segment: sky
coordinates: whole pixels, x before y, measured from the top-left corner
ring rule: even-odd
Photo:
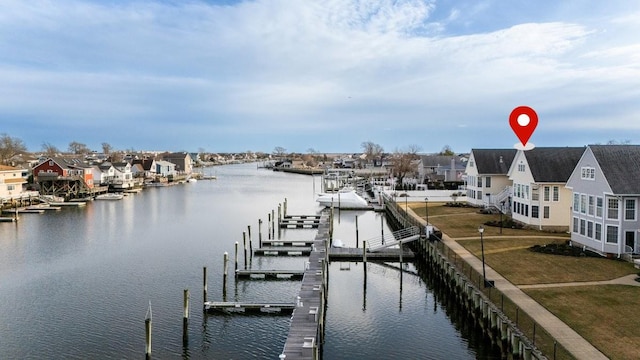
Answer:
[[[279,146],[290,152],[360,152],[362,142],[373,141],[389,152],[416,145],[424,152],[439,152],[445,145],[460,153],[475,148],[511,148],[519,141],[509,126],[509,115],[516,106],[527,105],[535,110],[540,120],[530,141],[538,146],[580,146],[611,141],[640,142],[640,2],[623,0],[538,0],[361,0],[145,1],[1,0],[0,5],[0,132],[22,140],[31,151],[40,151],[46,142],[66,151],[70,142],[80,142],[99,152],[104,141],[116,149],[225,152],[255,151],[272,152]]]

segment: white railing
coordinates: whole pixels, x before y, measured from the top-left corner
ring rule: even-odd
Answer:
[[[417,226],[412,226],[390,233],[386,234],[366,240],[368,250],[373,252],[379,250],[392,246],[398,245],[398,244],[415,240],[420,237],[420,228]]]
[[[508,199],[512,196],[512,187],[508,186],[500,192],[496,194],[493,194],[489,196],[485,195],[483,199],[483,205],[486,207],[494,207],[503,212],[508,212],[509,207],[508,203]],[[501,202],[505,202],[504,210],[501,207]]]

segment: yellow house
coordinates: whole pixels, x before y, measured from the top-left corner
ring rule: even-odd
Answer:
[[[537,147],[528,151],[519,150],[514,158],[508,173],[509,178],[512,182],[511,210],[513,219],[528,226],[543,229],[568,230],[571,222],[572,191],[564,187],[585,150],[583,147]]]

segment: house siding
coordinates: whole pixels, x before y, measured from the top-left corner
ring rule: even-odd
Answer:
[[[578,163],[566,186],[572,191],[572,213],[571,240],[576,243],[596,250],[603,253],[623,254],[630,251],[625,249],[626,237],[630,236],[631,251],[638,253],[640,249],[638,242],[638,229],[640,229],[640,217],[638,213],[640,202],[640,195],[619,195],[614,193],[609,184],[600,165],[590,148],[587,148],[584,155]],[[608,217],[609,199],[618,203],[617,217],[612,219]],[[607,240],[607,228],[617,227],[617,242],[613,243]],[[582,168],[595,168],[595,174],[593,179],[582,179]],[[627,220],[625,216],[627,199],[633,206],[631,213],[634,218]],[[598,198],[602,199],[601,217],[598,208]],[[596,238],[596,227],[600,228],[600,240]],[[593,227],[593,232],[589,231],[589,227]],[[590,203],[593,202],[593,210]]]

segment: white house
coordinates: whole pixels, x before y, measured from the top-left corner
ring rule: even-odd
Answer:
[[[568,230],[571,220],[572,192],[564,186],[569,178],[585,149],[581,147],[537,147],[529,151],[518,150],[511,165],[508,174],[513,186],[511,202],[512,218],[517,221],[529,226],[543,229]]]
[[[638,214],[638,205],[640,201],[640,145],[589,145],[566,184],[573,192],[571,237],[572,241],[604,254],[628,254],[640,252],[638,233],[640,229],[640,220]]]
[[[465,171],[467,186],[467,202],[476,206],[493,206],[504,211],[508,211],[510,205],[511,189],[512,182],[507,175],[516,153],[516,149],[472,149]]]
[[[25,193],[23,188],[27,181],[27,170],[10,166],[0,165],[0,203],[11,201],[13,199],[17,199],[27,194],[33,194],[33,192]]]

